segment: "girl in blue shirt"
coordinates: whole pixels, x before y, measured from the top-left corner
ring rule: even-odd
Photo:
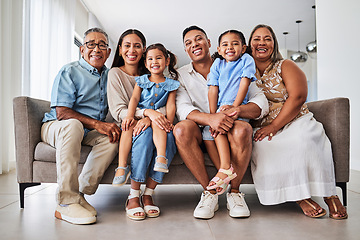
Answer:
[[[216,58],[210,70],[208,77],[208,83],[209,89],[208,96],[210,113],[220,112],[228,109],[232,107],[236,107],[242,104],[246,104],[248,100],[247,94],[249,85],[252,81],[256,80],[255,75],[256,72],[255,63],[249,53],[251,52],[246,45],[245,37],[240,31],[234,30],[228,30],[219,36]],[[204,131],[204,142],[207,148],[211,150],[217,147],[220,159],[220,168],[217,174],[210,182],[207,188],[208,190],[215,189],[220,196],[225,191],[230,181],[237,176],[230,163],[230,150],[227,135],[219,134],[209,127],[209,131]],[[248,121],[248,119],[236,119],[239,120]],[[213,136],[216,142],[212,141]]]
[[[156,110],[165,106],[166,112],[166,118],[172,129],[175,115],[175,103],[176,91],[180,84],[177,80],[178,74],[174,67],[176,63],[176,56],[165,48],[162,44],[158,43],[148,46],[144,54],[145,56],[145,65],[150,74],[146,74],[135,78],[136,83],[129,103],[127,116],[122,121],[122,132],[120,140],[119,151],[126,154],[119,154],[119,168],[124,168],[127,164],[127,156],[130,152],[132,144],[133,129],[136,124],[135,113],[137,107],[144,109],[151,109]],[[167,132],[160,126],[152,122],[151,126],[153,130],[153,140],[156,147],[157,153],[156,161],[153,170],[168,173],[168,166],[172,159],[167,159],[166,154]],[[127,181],[127,176],[120,176],[121,182],[117,183],[115,178],[115,185],[122,185]],[[170,74],[173,79],[164,76],[164,71],[167,67]],[[125,171],[125,175],[130,174]]]

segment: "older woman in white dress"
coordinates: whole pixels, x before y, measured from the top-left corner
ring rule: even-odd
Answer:
[[[276,37],[271,27],[264,25],[257,25],[252,32],[249,41],[257,69],[257,84],[264,92],[269,102],[269,115],[254,123],[254,141],[252,157],[252,172],[256,190],[261,203],[265,205],[272,205],[292,201],[296,201],[306,216],[313,217],[323,217],[327,211],[311,199],[311,195],[323,197],[329,208],[329,216],[334,219],[344,219],[348,216],[345,208],[336,195],[333,161],[330,142],[326,135],[321,123],[317,122],[309,111],[305,103],[307,95],[307,87],[306,76],[295,63],[290,60],[283,60],[280,54]]]

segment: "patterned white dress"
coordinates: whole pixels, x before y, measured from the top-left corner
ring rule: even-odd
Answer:
[[[305,199],[314,196],[327,197],[336,194],[334,168],[331,148],[331,144],[325,133],[322,124],[318,122],[314,119],[313,115],[304,103],[297,117],[278,131],[271,141],[268,141],[267,137],[261,141],[253,142],[253,146],[251,168],[255,186],[260,202],[265,205],[272,205],[290,201],[295,201]],[[287,91],[281,76],[281,66],[284,60],[280,60],[273,65],[268,67],[261,77],[258,70],[256,74],[257,79],[256,83],[260,89],[262,89],[269,102],[269,114],[261,120],[254,123],[254,134],[261,127],[268,125],[276,118],[288,96]]]

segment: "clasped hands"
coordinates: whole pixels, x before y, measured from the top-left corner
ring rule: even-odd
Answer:
[[[133,129],[133,136],[136,136],[140,134],[142,130],[143,131],[146,130],[151,124],[151,120],[147,117],[146,117],[142,119],[136,120],[132,117],[125,117],[122,122],[121,127],[123,131],[127,131],[131,129],[129,128],[135,124],[134,128]]]
[[[219,112],[211,114],[210,119],[210,125],[209,123],[211,136],[215,138],[218,134],[225,134],[233,127],[234,121],[238,118],[239,112],[231,105],[224,105],[219,108]]]
[[[133,136],[137,136],[138,135],[143,131],[147,129],[151,124],[151,122],[155,123],[159,128],[165,130],[163,131],[169,132],[174,129],[173,128],[173,124],[167,119],[165,115],[157,111],[151,109],[147,109],[146,112],[147,116],[139,120],[136,120],[132,117],[127,117],[123,119],[122,124],[122,130],[125,131],[129,130],[131,126],[135,124],[133,131]]]

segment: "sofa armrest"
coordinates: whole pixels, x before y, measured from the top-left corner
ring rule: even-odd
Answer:
[[[41,141],[41,132],[42,118],[44,117],[44,113],[50,111],[50,102],[48,101],[21,96],[13,98],[13,110],[14,118],[15,138],[16,159],[17,175],[18,183],[32,182],[33,178],[33,169],[34,153],[36,145]]]
[[[350,144],[350,123],[349,100],[348,98],[334,98],[330,99],[317,101],[307,103],[309,109],[314,115],[315,119],[323,124],[326,133],[331,142],[336,178],[336,182],[349,182],[349,160],[350,150],[349,152]]]

